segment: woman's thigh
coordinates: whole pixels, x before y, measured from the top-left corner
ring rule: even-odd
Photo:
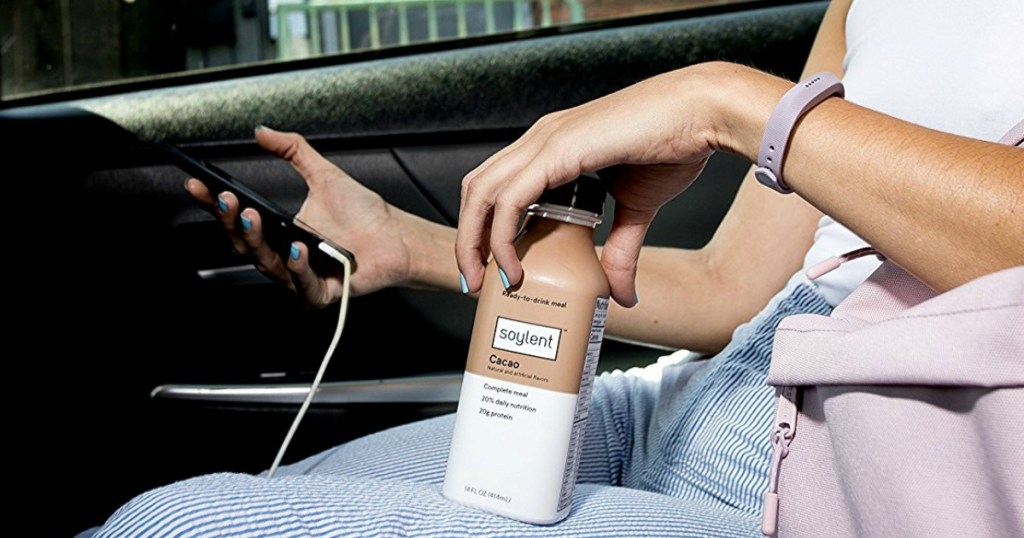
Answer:
[[[727,535],[738,529],[747,529],[745,518],[726,509],[720,513],[710,507],[626,488],[598,488],[594,485],[618,485],[629,466],[636,436],[644,433],[658,384],[620,373],[601,376],[596,382],[577,482],[595,483],[578,487],[570,520],[556,527],[536,527],[453,505],[441,497],[440,486],[443,482],[455,415],[443,416],[393,428],[360,438],[280,469],[272,481],[262,476],[222,474],[199,477],[145,493],[121,508],[97,536],[175,534],[192,529],[200,534],[235,533],[259,535],[298,534],[437,534],[574,535],[622,535],[622,529],[644,529],[653,534],[683,533]]]
[[[358,477],[382,480],[401,480],[440,485],[443,481],[455,415],[445,415],[392,428],[356,439],[291,465],[280,468],[276,476],[318,475]]]
[[[203,476],[166,486],[139,496],[116,512],[95,537],[156,535],[339,536],[621,536],[753,536],[760,525],[756,518],[738,511],[627,488],[584,484],[578,487],[570,517],[554,526],[534,526],[455,504],[442,497],[439,485],[389,480],[378,480],[337,475],[280,476],[273,479],[237,474],[218,474]]]
[[[769,439],[774,411],[774,389],[766,384],[776,327],[782,319],[790,315],[807,313],[826,314],[832,309],[811,284],[800,275],[771,301],[767,307],[750,322],[737,329],[730,344],[718,355],[710,359],[691,375],[682,375],[687,365],[666,369],[652,421],[651,432],[642,468],[628,476],[625,485],[707,503],[716,502],[754,514],[761,512],[763,492],[767,489],[771,448]]]

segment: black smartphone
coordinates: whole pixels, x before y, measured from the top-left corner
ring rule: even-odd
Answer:
[[[191,156],[172,144],[160,141],[158,145],[171,159],[172,163],[202,182],[214,193],[230,191],[237,197],[242,209],[250,207],[256,209],[260,214],[264,238],[268,245],[284,259],[288,258],[292,242],[301,241],[307,246],[310,266],[319,274],[338,273],[339,263],[317,247],[322,241],[346,257],[355,272],[355,257],[351,252],[329,240],[273,202],[245,186],[227,172],[208,162]]]

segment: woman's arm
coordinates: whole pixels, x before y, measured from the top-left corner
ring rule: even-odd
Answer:
[[[621,290],[616,296],[618,304],[634,305],[634,297],[644,298],[632,309],[613,304],[609,313],[609,333],[623,338],[708,352],[716,351],[726,344],[736,326],[752,317],[801,265],[821,213],[798,197],[780,197],[757,184],[750,170],[745,178],[733,204],[712,240],[701,250],[646,248],[634,252],[621,248],[622,243],[641,244],[652,214],[640,216],[638,226],[630,226],[630,215],[623,216],[621,199],[616,224],[617,233],[610,237],[602,257],[614,288]],[[826,13],[805,68],[805,73],[831,71],[841,75],[845,44],[845,20],[850,1],[834,1]],[[650,176],[653,181],[687,172],[688,163],[654,166],[626,166],[618,182],[636,181]],[[672,74],[662,78],[669,91],[673,83]],[[467,273],[471,289],[478,274]],[[501,153],[483,166],[502,158]],[[635,269],[636,292],[632,288]],[[518,281],[518,273],[509,277]]]
[[[723,346],[733,328],[750,317],[793,271],[810,241],[818,213],[798,197],[781,197],[753,184],[749,177],[712,242],[702,250],[646,248],[641,256],[638,289],[647,299],[639,306],[628,310],[614,305],[609,317],[609,332],[625,339],[710,352]],[[459,290],[458,270],[453,253],[457,230],[425,220],[389,205],[318,154],[301,136],[263,129],[257,133],[257,140],[268,150],[289,161],[308,183],[311,191],[299,215],[306,222],[313,223],[320,232],[357,252],[360,266],[353,279],[353,291],[358,295],[389,286],[403,286],[454,291]],[[190,179],[185,188],[223,222],[239,252],[248,252],[262,272],[296,291],[309,304],[320,307],[336,300],[342,286],[336,275],[316,275],[306,263],[306,246],[300,247],[298,259],[282,259],[263,242],[261,217],[253,208],[240,208],[236,197],[228,192],[215,196],[200,181]],[[237,229],[239,212],[246,219],[249,229]],[[783,238],[769,229],[789,229],[789,237]]]
[[[802,263],[820,213],[798,197],[780,197],[756,184],[749,172],[732,206],[712,241],[702,250],[646,248],[638,259],[637,289],[645,301],[631,310],[614,305],[609,316],[609,333],[628,339],[705,351],[721,349],[736,326],[751,317]],[[300,136],[260,129],[256,138],[265,148],[292,163],[309,184],[310,194],[299,217],[358,253],[361,266],[352,283],[357,294],[392,285],[451,290],[459,290],[458,268],[451,254],[456,237],[455,229],[435,224],[388,205],[316,153]],[[222,193],[226,212],[214,211],[232,234],[237,250],[252,252],[257,264],[267,274],[294,289],[312,305],[325,305],[338,295],[341,283],[329,275],[315,275],[306,264],[304,248],[297,259],[282,260],[262,243],[259,215],[250,208],[242,212],[250,224],[249,231],[232,229],[240,209],[231,193]],[[828,10],[804,71],[830,70],[839,74],[845,48],[843,31],[847,2],[837,1]],[[201,201],[215,209],[215,197],[200,183],[192,180],[187,188]],[[653,167],[640,167],[622,174],[650,172]],[[672,165],[656,171],[662,174],[673,173]]]
[[[609,314],[609,333],[634,340],[705,352],[717,352],[728,342],[735,327],[751,319],[802,265],[803,259],[812,242],[821,212],[798,196],[783,197],[763,187],[754,179],[752,166],[744,178],[736,197],[711,241],[701,250],[645,247],[641,250],[636,278],[637,295],[645,300],[631,309],[612,304]],[[845,21],[851,0],[834,0],[828,8],[804,68],[803,76],[826,70],[842,77],[845,52]]]
[[[633,278],[644,233],[660,206],[689,186],[712,151],[724,149],[754,160],[768,116],[791,83],[746,67],[722,63],[700,65],[659,76],[592,102],[548,116],[514,144],[468,175],[463,182],[463,204],[456,246],[457,259],[471,290],[479,288],[486,255],[492,254],[514,284],[522,274],[513,246],[516,216],[545,190],[571,180],[581,172],[619,166],[675,167],[673,175],[638,174],[616,183],[611,192],[618,202],[612,231],[601,257],[617,303],[633,304]],[[1020,226],[1024,152],[929,130],[832,98],[809,113],[797,128],[787,160],[786,175],[794,188],[819,209],[829,213],[940,291],[985,273],[1024,262],[1024,227]],[[787,230],[773,231],[784,238]]]
[[[786,158],[786,181],[802,197],[849,228],[933,288],[942,292],[984,274],[1024,263],[1024,150],[926,129],[839,99],[829,99],[808,113],[795,129]],[[732,119],[720,133],[720,147],[756,160],[762,130],[775,104],[791,84],[745,68],[736,68],[739,72],[726,94],[747,96],[741,107],[723,94],[723,115]]]

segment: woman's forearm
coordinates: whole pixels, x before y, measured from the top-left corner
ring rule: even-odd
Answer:
[[[456,235],[455,228],[430,221],[409,213],[401,212],[398,218],[403,243],[408,253],[409,265],[406,276],[398,285],[414,288],[450,291],[461,291],[458,275],[459,271],[453,253]]]
[[[632,308],[624,308],[613,302],[610,307],[607,332],[614,337],[671,348],[713,353],[725,346],[736,326],[749,319],[767,300],[775,290],[756,281],[736,282],[715,265],[709,250],[687,250],[674,248],[644,247],[639,258],[636,286],[641,300]]]
[[[688,250],[669,248],[646,247],[641,255],[637,283],[640,296],[644,298],[637,306],[627,309],[614,304],[609,308],[608,333],[619,338],[669,347],[711,352],[720,349],[728,339],[735,326],[749,318],[774,290],[773,284],[748,279],[737,282],[735,278],[722,278],[723,268],[717,268],[708,250]],[[403,217],[404,237],[410,254],[410,277],[405,284],[410,287],[460,292],[457,267],[453,253],[456,230],[404,213]]]
[[[852,230],[937,291],[946,290],[993,271],[1024,263],[1024,151],[927,129],[835,98],[826,100],[804,116],[793,132],[784,165],[784,179],[799,195]],[[729,65],[728,83],[717,89],[723,120],[717,136],[720,147],[756,161],[763,129],[776,103],[793,84],[747,68]]]

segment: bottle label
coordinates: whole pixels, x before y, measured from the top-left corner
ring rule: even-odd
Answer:
[[[472,341],[467,362],[467,371],[478,375],[574,395],[579,393],[591,337],[595,298],[569,297],[554,298],[540,291],[526,292],[501,290],[501,299],[478,307],[475,331],[489,335]]]
[[[498,317],[492,342],[492,348],[554,361],[557,356],[559,342],[562,329],[524,322],[504,317]]]
[[[601,348],[606,323],[609,300],[605,298],[598,298],[594,314],[587,350],[587,355],[577,403],[574,422],[570,439],[566,463],[559,500],[558,511],[564,510],[570,505],[579,465],[579,458],[586,421],[589,415],[589,406]]]

